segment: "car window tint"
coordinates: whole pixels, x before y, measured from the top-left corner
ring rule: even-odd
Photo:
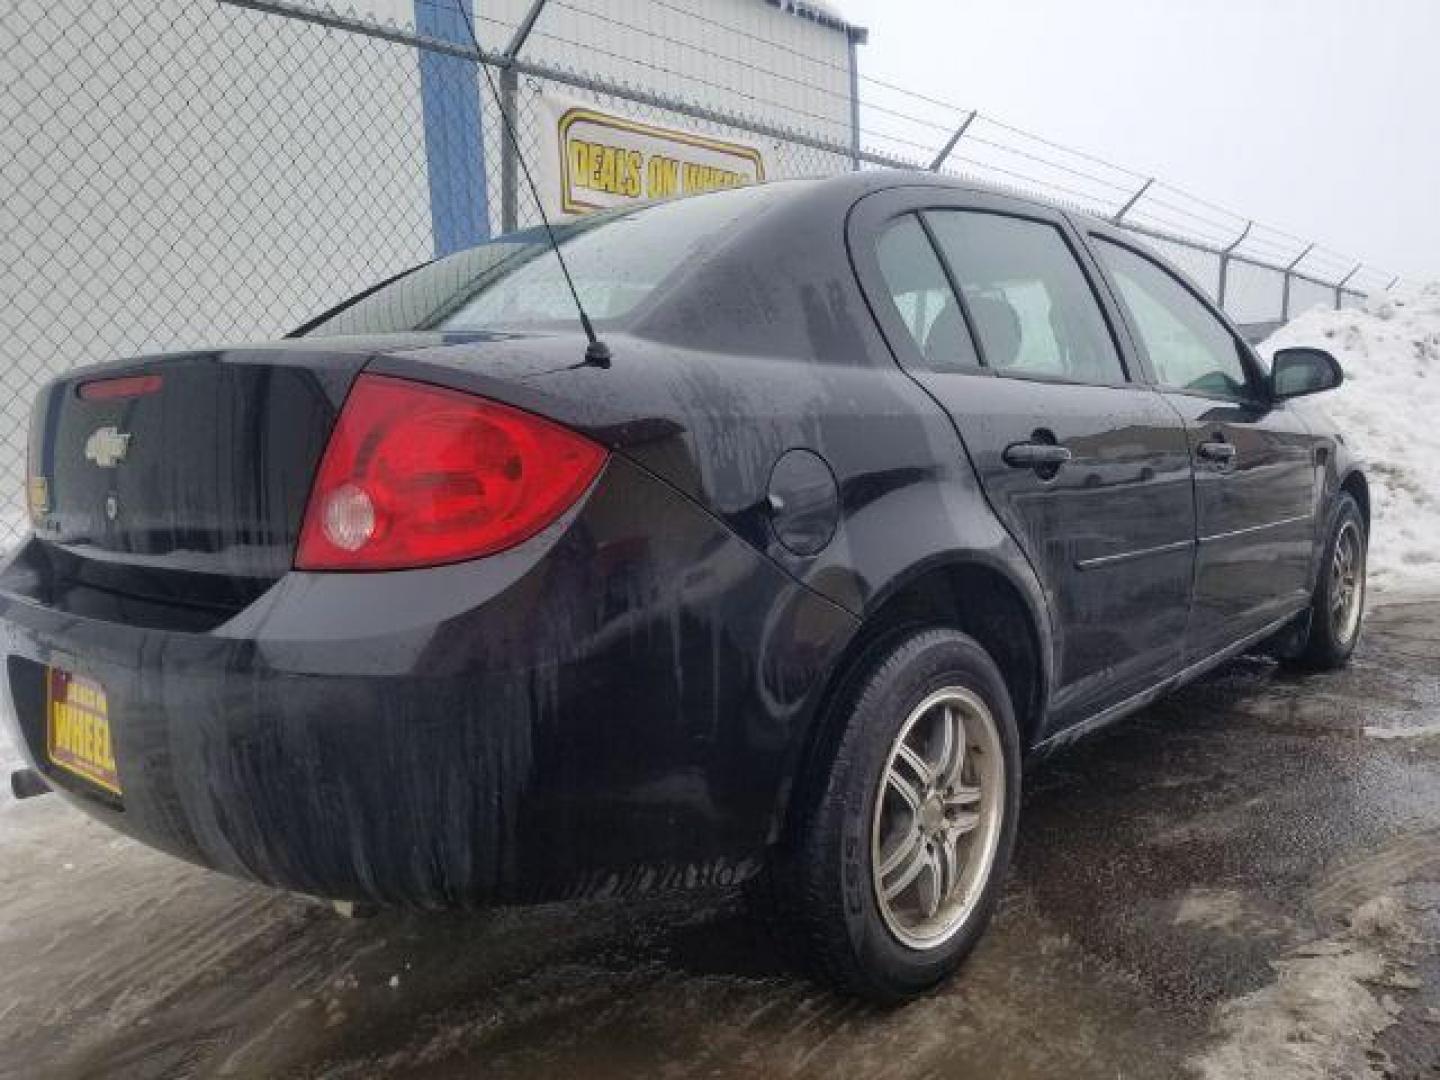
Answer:
[[[943,210],[925,212],[941,249],[961,287],[982,348],[984,362],[1001,373],[1055,377],[1080,382],[1112,384],[1126,381],[1121,358],[1091,287],[1069,245],[1054,225],[991,213]]]
[[[978,361],[964,318],[937,255],[915,215],[906,215],[893,222],[880,236],[877,247],[878,261],[889,295],[927,366],[935,371],[951,371],[976,368]]]
[[[1239,400],[1249,398],[1248,380],[1234,335],[1186,287],[1155,263],[1119,245],[1097,238],[1095,246],[1099,257],[1115,281],[1123,303],[1147,353],[1160,386]]]

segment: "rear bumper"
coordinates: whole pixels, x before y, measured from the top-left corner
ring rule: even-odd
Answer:
[[[108,611],[47,576],[43,546],[32,541],[0,575],[0,645],[23,744],[33,763],[71,802],[114,827],[180,857],[241,877],[316,895],[428,906],[449,906],[737,880],[747,874],[769,839],[825,677],[855,627],[852,617],[802,588],[694,505],[619,456],[580,507],[546,532],[500,556],[424,571],[344,575],[288,574],[241,612],[206,630],[168,626],[163,610]],[[87,676],[105,687],[123,799],[118,802],[45,760],[44,664]]]

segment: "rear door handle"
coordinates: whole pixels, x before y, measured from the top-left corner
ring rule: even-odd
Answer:
[[[1010,444],[1003,451],[1002,458],[1007,465],[1016,468],[1040,469],[1057,468],[1073,459],[1071,451],[1063,446],[1045,443],[1029,442]]]
[[[1236,449],[1234,445],[1222,439],[1217,439],[1200,443],[1197,448],[1198,456],[1212,462],[1220,464],[1227,464],[1233,461],[1236,456]]]

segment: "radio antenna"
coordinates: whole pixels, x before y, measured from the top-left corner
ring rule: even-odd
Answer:
[[[476,62],[487,84],[500,116],[505,134],[512,147],[534,201],[552,250],[559,264],[565,281],[576,307],[581,325],[587,339],[585,362],[601,367],[608,367],[611,359],[610,349],[598,336],[586,311],[544,207],[536,184],[518,140],[512,121],[502,103],[495,83],[488,69],[485,52],[478,40],[473,20],[466,8],[465,0],[453,0],[466,27],[476,54]]]

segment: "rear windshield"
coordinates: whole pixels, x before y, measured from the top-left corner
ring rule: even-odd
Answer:
[[[543,228],[512,234],[422,266],[307,330],[307,336],[329,336],[434,330],[464,332],[574,325],[577,311]],[[722,243],[736,221],[773,199],[776,185],[741,188],[589,217],[555,225],[555,234],[587,312],[596,323],[621,319],[687,265],[702,259]]]

